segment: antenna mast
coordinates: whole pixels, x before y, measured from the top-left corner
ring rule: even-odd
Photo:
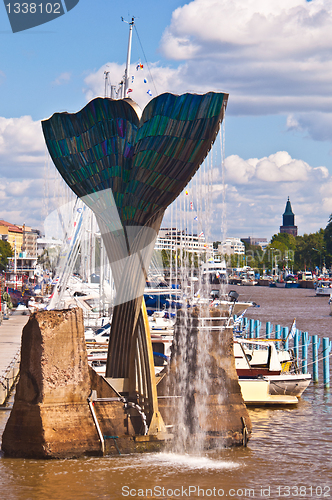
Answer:
[[[130,61],[131,55],[132,35],[132,31],[134,24],[134,17],[132,17],[132,21],[129,23],[129,38],[128,42],[127,59],[125,72],[124,79],[124,88],[123,97],[125,98],[127,97],[127,93],[129,86],[129,75]],[[122,21],[127,22],[123,19],[122,17]]]
[[[104,95],[105,99],[107,97],[107,93],[108,79],[109,71],[104,71],[105,79],[105,86]]]

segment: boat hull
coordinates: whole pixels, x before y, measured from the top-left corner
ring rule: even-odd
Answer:
[[[268,380],[260,379],[239,379],[239,383],[241,390],[243,399],[246,405],[293,405],[298,403],[298,400],[296,396],[287,395],[283,394],[270,394],[270,383]]]
[[[272,395],[289,395],[297,397],[300,397],[305,390],[309,386],[311,379],[311,374],[287,374],[283,375],[281,374],[276,376],[271,375],[267,376],[264,376],[264,380],[269,381],[269,393]]]

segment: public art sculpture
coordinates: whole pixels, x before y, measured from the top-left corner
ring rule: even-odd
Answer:
[[[187,392],[187,383],[179,378],[176,367],[186,356],[185,351],[175,349],[169,372],[158,385],[158,395],[162,397],[159,410],[151,340],[143,294],[147,274],[158,231],[167,206],[174,201],[200,166],[217,135],[227,104],[227,94],[209,92],[205,95],[187,94],[178,96],[165,93],[151,100],[142,113],[136,103],[130,99],[95,98],[76,114],[56,113],[42,124],[47,147],[56,167],[68,185],[95,213],[110,263],[116,288],[116,301],[113,312],[105,379],[99,376],[87,365],[82,314],[78,310],[44,311],[32,314],[23,332],[21,374],[13,409],[3,435],[2,449],[8,456],[47,457],[79,456],[84,453],[117,453],[149,450],[170,438],[164,420],[169,427],[189,421],[188,430],[201,436],[200,442],[209,446],[215,441],[220,444],[243,444],[251,430],[250,420],[238,385],[232,348],[232,329],[222,311],[203,311],[203,316],[213,315],[212,324],[220,332],[210,338],[206,366],[210,390],[202,392],[196,380]],[[180,318],[175,334],[175,347],[180,338],[194,339],[195,346],[206,338],[197,318],[198,310],[190,313],[189,323]],[[195,379],[197,353],[196,349],[188,367],[188,380]],[[174,418],[181,405],[187,413],[184,420]],[[177,394],[184,390],[189,394]]]
[[[131,398],[140,393],[140,402],[150,419],[155,415],[156,402],[152,396],[153,376],[153,366],[147,355],[146,322],[142,300],[146,277],[158,231],[167,206],[174,201],[195,173],[206,156],[218,132],[227,104],[228,94],[210,92],[204,95],[191,94],[177,95],[166,93],[151,100],[140,117],[140,107],[129,98],[118,100],[98,98],[88,103],[82,110],[75,114],[57,113],[42,123],[45,140],[54,164],[68,185],[95,213],[111,266],[116,288],[116,304],[113,315],[106,375],[114,381],[123,380]]]

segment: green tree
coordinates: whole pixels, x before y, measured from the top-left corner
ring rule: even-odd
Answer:
[[[7,267],[8,262],[8,258],[13,256],[13,253],[11,245],[6,241],[0,240],[0,269],[1,271],[5,271]]]
[[[332,263],[332,213],[329,218],[328,223],[324,231],[324,237],[326,256],[325,254],[326,264],[329,268],[330,267]]]
[[[297,236],[296,239],[295,262],[295,270],[302,270],[307,269],[314,270],[316,266],[321,268],[324,262],[326,254],[325,241],[324,234],[325,236],[325,231],[321,229],[315,233],[305,234],[302,236]]]

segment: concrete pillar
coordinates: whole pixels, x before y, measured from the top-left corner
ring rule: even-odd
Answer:
[[[87,453],[100,453],[100,443],[88,404],[87,399],[91,391],[91,385],[84,338],[84,329],[81,309],[70,309],[63,311],[43,311],[32,314],[27,324],[23,329],[21,353],[20,378],[17,386],[13,408],[2,437],[2,450],[9,456],[41,458],[77,456]]]

